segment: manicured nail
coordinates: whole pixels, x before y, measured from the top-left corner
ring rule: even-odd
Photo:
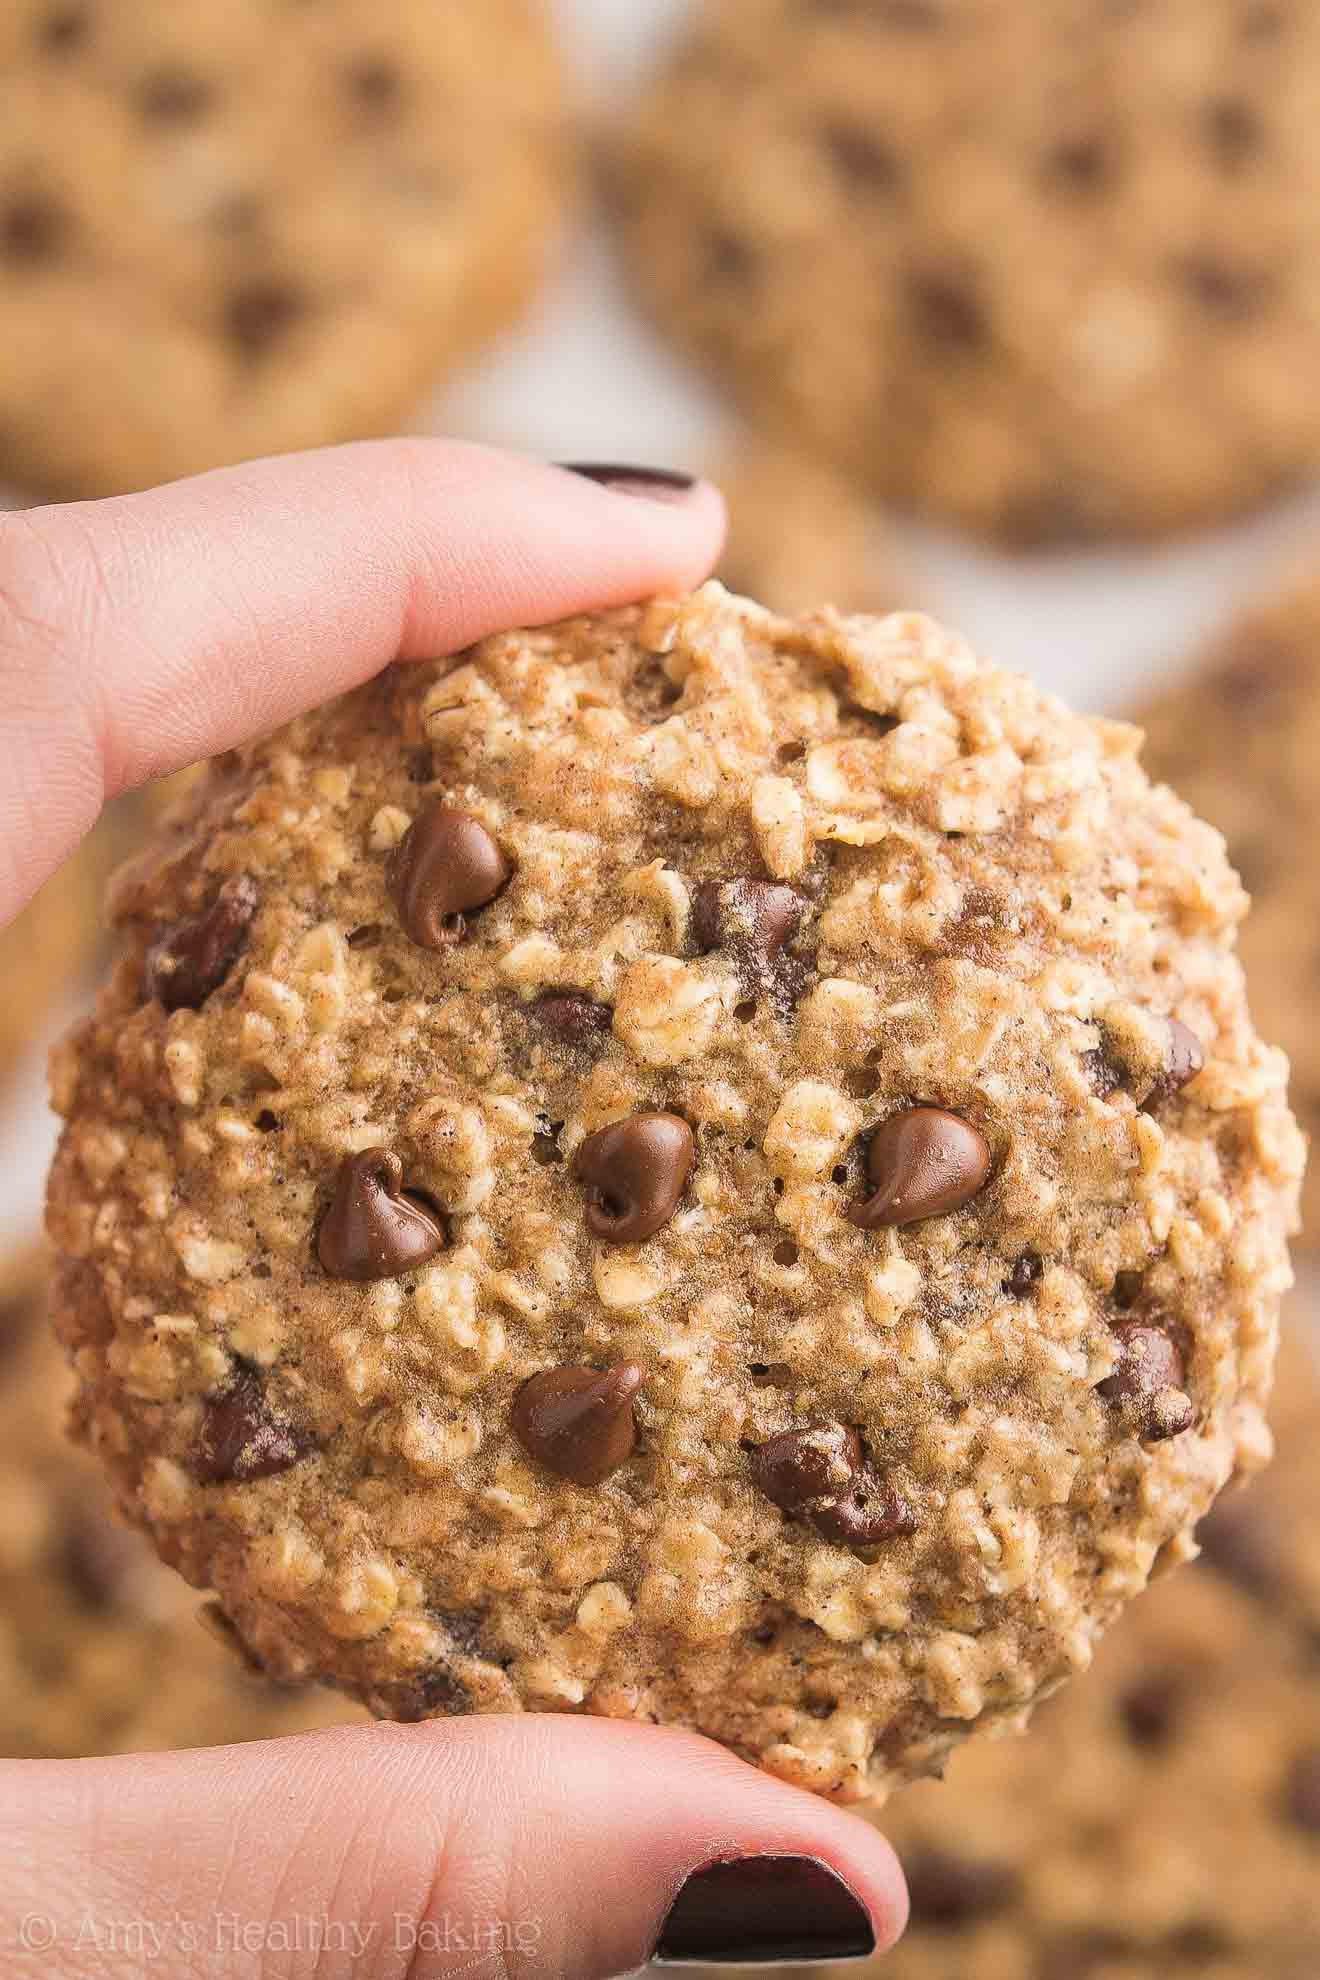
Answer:
[[[697,478],[677,470],[605,463],[573,463],[560,464],[568,471],[588,479],[614,492],[654,501],[674,503],[683,501],[697,485]]]
[[[652,1959],[661,1964],[768,1964],[861,1958],[875,1951],[876,1937],[866,1909],[838,1874],[817,1859],[795,1856],[761,1856],[714,1862],[691,1874],[681,1888],[664,1924]]]

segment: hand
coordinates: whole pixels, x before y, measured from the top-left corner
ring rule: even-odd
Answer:
[[[77,1762],[0,1764],[0,1937],[6,1974],[232,1976],[585,1980],[632,1971],[656,1948],[691,1958],[817,1958],[890,1945],[904,1922],[902,1883],[889,1846],[867,1825],[687,1734],[586,1717],[527,1715],[357,1729],[233,1749]],[[400,440],[254,464],[125,499],[0,517],[0,925],[15,914],[118,791],[227,748],[361,682],[392,660],[451,652],[487,633],[695,584],[719,551],[722,506],[710,487],[618,486],[464,445]]]

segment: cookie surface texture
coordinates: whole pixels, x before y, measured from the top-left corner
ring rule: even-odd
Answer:
[[[95,1016],[54,1054],[54,1097],[67,1123],[51,1186],[51,1230],[63,1255],[56,1318],[81,1375],[77,1417],[165,1558],[216,1593],[257,1660],[280,1676],[330,1676],[386,1715],[570,1708],[700,1728],[788,1779],[844,1799],[878,1796],[1087,1663],[1094,1639],[1233,1473],[1257,1464],[1301,1155],[1279,1055],[1254,1035],[1231,939],[1245,902],[1215,834],[1142,773],[1135,729],[1078,717],[923,617],[779,619],[711,584],[689,598],[497,637],[457,659],[400,669],[219,765],[152,869],[139,861],[112,902],[125,951]]]
[[[286,0],[230,0],[199,13],[172,0],[15,0],[0,23],[0,480],[60,497],[120,492],[252,456],[377,434],[408,420],[442,376],[516,316],[538,282],[558,232],[570,167],[556,58],[540,0],[394,0],[385,8],[354,0],[305,7]]]
[[[1320,455],[1320,412],[1306,386],[1320,352],[1320,307],[1306,274],[1320,259],[1320,155],[1312,106],[1320,76],[1320,17],[1314,8],[1265,0],[1185,0],[1142,8],[1076,0],[718,0],[704,9],[619,145],[612,173],[637,290],[665,329],[719,377],[752,417],[777,424],[902,506],[1017,544],[1156,535],[1238,512],[1313,468]]]

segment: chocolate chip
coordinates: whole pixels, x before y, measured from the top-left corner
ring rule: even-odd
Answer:
[[[1211,251],[1200,251],[1183,256],[1176,266],[1176,272],[1187,291],[1205,313],[1226,325],[1239,325],[1258,317],[1273,287],[1272,279],[1265,271],[1233,264]]]
[[[1136,1305],[1144,1289],[1145,1276],[1142,1271],[1132,1270],[1124,1270],[1116,1273],[1112,1293],[1114,1304],[1126,1312]]]
[[[573,992],[549,992],[540,996],[528,1007],[530,1015],[554,1038],[569,1048],[587,1050],[598,1049],[612,1030],[613,1012],[610,1006],[595,1001],[584,994]]]
[[[838,1422],[822,1421],[782,1433],[751,1450],[750,1469],[753,1482],[780,1510],[809,1520],[823,1536],[844,1545],[866,1547],[914,1530],[915,1523],[907,1506],[868,1463],[857,1431]]]
[[[791,1389],[797,1385],[797,1378],[793,1367],[784,1361],[766,1363],[756,1362],[749,1364],[749,1371],[755,1386]]]
[[[991,1167],[990,1149],[980,1131],[960,1116],[940,1108],[919,1106],[893,1116],[874,1131],[867,1150],[867,1174],[874,1188],[868,1197],[848,1210],[849,1221],[866,1230],[905,1225],[956,1211],[973,1199],[985,1184]]]
[[[1166,1746],[1174,1736],[1186,1693],[1186,1679],[1179,1674],[1167,1672],[1153,1672],[1124,1689],[1118,1700],[1118,1710],[1128,1737],[1139,1748],[1154,1748]]]
[[[39,46],[48,53],[62,56],[70,54],[86,42],[91,28],[91,8],[85,5],[71,4],[53,9],[38,25],[37,36]]]
[[[463,1715],[472,1710],[470,1695],[466,1688],[453,1672],[442,1666],[437,1666],[411,1678],[377,1688],[373,1694],[373,1707],[378,1715],[396,1723],[408,1724],[419,1723],[434,1717]]]
[[[726,882],[706,881],[697,886],[693,896],[689,932],[698,955],[722,949],[732,960],[745,993],[752,999],[761,994],[790,998],[804,987],[786,967],[785,947],[798,932],[805,904],[795,890],[777,883],[748,879],[738,879]]]
[[[72,1513],[62,1542],[61,1557],[64,1577],[79,1603],[85,1608],[102,1614],[124,1603],[143,1560],[140,1540],[108,1519],[85,1510]]]
[[[224,981],[245,946],[259,903],[256,885],[251,876],[239,875],[224,881],[210,906],[199,914],[179,923],[149,951],[145,972],[146,990],[170,1012],[182,1009],[198,1009]]]
[[[716,282],[741,283],[749,279],[756,268],[756,257],[750,245],[740,237],[725,229],[713,229],[706,238],[705,253],[708,276]]]
[[[968,279],[952,271],[914,271],[909,277],[906,294],[915,328],[924,339],[949,351],[974,352],[988,343],[989,324],[982,304]]]
[[[1082,1069],[1097,1097],[1104,1099],[1121,1086],[1125,1076],[1123,1069],[1114,1062],[1102,1046],[1081,1052],[1080,1059]]]
[[[197,1454],[193,1463],[194,1476],[203,1484],[253,1480],[282,1473],[302,1460],[315,1447],[311,1437],[276,1419],[270,1409],[260,1379],[254,1370],[241,1369],[229,1387],[206,1404]]]
[[[1251,1493],[1237,1493],[1220,1498],[1205,1519],[1196,1527],[1196,1538],[1207,1564],[1226,1580],[1259,1599],[1274,1601],[1284,1577],[1283,1548],[1274,1520]]]
[[[636,1446],[634,1399],[645,1378],[645,1370],[637,1363],[621,1363],[603,1372],[587,1367],[562,1367],[537,1374],[522,1386],[514,1400],[511,1417],[513,1431],[527,1453],[555,1474],[583,1486],[597,1485],[626,1462]]]
[[[612,1243],[638,1243],[660,1230],[673,1216],[695,1161],[695,1143],[690,1127],[683,1119],[666,1112],[640,1112],[591,1134],[578,1148],[573,1174],[587,1189],[586,1225],[592,1235]]]
[[[1195,1033],[1179,1019],[1172,1017],[1169,1021],[1169,1037],[1164,1067],[1157,1077],[1146,1104],[1172,1095],[1197,1077],[1205,1063],[1204,1049]]]
[[[214,88],[205,78],[189,70],[175,67],[157,70],[145,77],[138,88],[136,100],[139,114],[149,122],[179,124],[195,121],[205,113],[214,100]]]
[[[229,340],[246,359],[256,360],[267,356],[307,314],[309,305],[305,294],[290,282],[272,278],[253,280],[232,292],[225,305],[224,326]]]
[[[401,100],[403,92],[403,77],[397,65],[384,55],[364,55],[350,64],[344,72],[344,85],[347,95],[361,112],[373,118],[383,118],[395,109]]]
[[[510,881],[513,867],[490,831],[473,815],[439,802],[420,812],[390,859],[387,878],[404,930],[416,945],[436,952],[461,942],[467,931],[466,915],[492,901]]]
[[[332,1202],[320,1225],[316,1247],[322,1267],[330,1277],[364,1283],[401,1277],[427,1263],[441,1251],[446,1239],[441,1221],[428,1201],[402,1188],[402,1166],[398,1157],[384,1148],[371,1148],[348,1158],[340,1170]]]
[[[1218,162],[1228,169],[1236,169],[1261,150],[1264,132],[1260,116],[1249,102],[1234,96],[1212,99],[1204,108],[1204,122],[1208,143]]]
[[[1081,133],[1062,139],[1048,152],[1044,164],[1044,175],[1048,183],[1072,193],[1094,193],[1112,178],[1114,160],[1111,148],[1103,135],[1096,133]]]
[[[50,264],[62,254],[73,228],[69,213],[51,197],[36,191],[15,198],[0,207],[0,258],[23,265],[34,266]]]
[[[831,161],[841,176],[852,185],[867,191],[893,192],[901,183],[903,174],[900,158],[876,133],[851,123],[834,122],[822,131],[822,142]]]
[[[1158,1442],[1183,1433],[1195,1422],[1195,1410],[1183,1387],[1186,1378],[1184,1354],[1167,1330],[1140,1320],[1118,1322],[1112,1330],[1119,1346],[1119,1360],[1112,1374],[1098,1385],[1098,1393],[1118,1406],[1123,1419],[1143,1441]]]
[[[1320,1836],[1320,1747],[1311,1747],[1299,1754],[1294,1762],[1286,1785],[1284,1805],[1288,1817],[1295,1826],[1311,1835]]]
[[[913,1919],[922,1925],[937,1928],[956,1928],[1001,1912],[1015,1899],[1019,1886],[1019,1876],[1015,1868],[993,1861],[927,1845],[903,1860],[910,1895]]]
[[[1013,1297],[1019,1299],[1027,1297],[1040,1280],[1044,1269],[1042,1257],[1034,1250],[1026,1249],[1017,1257],[1004,1283],[1004,1289]]]

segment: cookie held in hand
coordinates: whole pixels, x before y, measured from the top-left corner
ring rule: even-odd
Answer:
[[[1257,1463],[1302,1150],[1284,1098],[1285,1062],[1253,1033],[1232,940],[1245,903],[1216,835],[1141,771],[1136,730],[1077,716],[921,616],[777,618],[711,584],[691,597],[496,637],[451,660],[398,668],[217,767],[157,865],[135,866],[112,901],[124,953],[96,1012],[54,1057],[55,1099],[67,1122],[51,1185],[59,1329],[77,1357],[79,1412],[130,1514],[193,1582],[213,1589],[251,1655],[282,1677],[327,1676],[388,1716],[565,1708],[698,1728],[787,1779],[845,1800],[879,1797],[1088,1662],[1095,1639],[1232,1475]],[[182,953],[240,879],[253,905],[202,999],[167,1010],[153,957]]]

